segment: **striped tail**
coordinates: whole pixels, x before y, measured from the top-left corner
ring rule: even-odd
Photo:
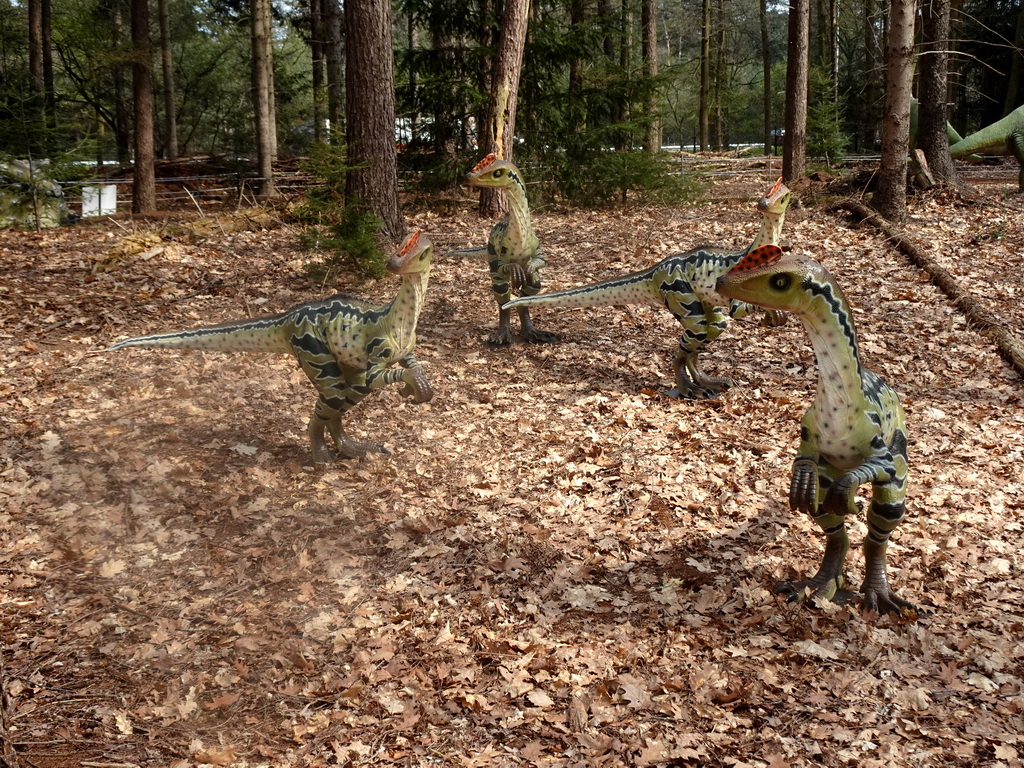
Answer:
[[[504,309],[522,306],[545,306],[571,308],[579,308],[633,304],[661,305],[662,300],[651,284],[651,269],[640,272],[583,287],[516,299],[504,305]]]
[[[273,352],[291,352],[286,326],[291,325],[291,318],[285,314],[271,317],[230,322],[187,330],[137,337],[121,341],[109,347],[108,351],[129,347],[163,348],[234,352],[268,353]]]

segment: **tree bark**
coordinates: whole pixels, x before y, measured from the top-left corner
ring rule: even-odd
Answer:
[[[342,137],[345,131],[345,68],[344,64],[346,56],[343,33],[344,19],[339,7],[339,0],[322,0],[326,26],[325,54],[327,83],[327,114],[328,128],[331,136]]]
[[[132,64],[134,113],[134,163],[132,213],[146,214],[156,211],[153,126],[152,53],[149,31],[149,15],[148,0],[131,0],[131,35],[134,55]]]
[[[158,5],[163,83],[164,110],[165,116],[165,154],[168,160],[175,160],[178,155],[178,146],[173,58],[169,13],[169,6],[172,0],[158,0]]]
[[[391,6],[389,0],[349,0],[344,11],[347,43],[346,80],[347,85],[348,151],[349,165],[360,167],[348,173],[346,178],[348,204],[364,206],[380,220],[382,234],[395,243],[404,236],[404,221],[398,204],[397,167],[394,132],[395,112]]]
[[[645,77],[652,81],[658,73],[657,0],[643,0],[641,17],[642,35],[642,57]],[[657,93],[653,82],[647,82],[644,109],[647,127],[644,139],[644,148],[648,153],[661,151],[661,126],[657,114]]]
[[[1004,115],[1008,114],[1021,104],[1021,97],[1020,92],[1022,80],[1024,76],[1024,2],[1021,2],[1017,18],[1015,38],[1007,87],[1003,110]]]
[[[711,22],[712,18],[711,7],[711,0],[702,0],[701,13],[702,11],[700,61],[700,77],[698,115],[698,128],[700,149],[703,153],[709,149],[709,124],[711,85],[711,67],[710,54]]]
[[[267,61],[268,56],[272,56],[272,49],[267,34],[270,10],[269,0],[250,0],[250,23],[252,63],[252,98],[254,113],[256,140],[258,184],[258,195],[265,198],[274,197],[276,193],[273,176],[273,162],[276,144],[274,138],[275,126],[271,119],[270,103],[273,98],[269,74],[273,61]]]
[[[786,184],[791,187],[804,178],[806,171],[806,142],[809,66],[809,0],[791,0],[789,12],[784,151],[783,156],[783,177]]]
[[[773,126],[772,106],[773,102],[772,85],[772,74],[770,41],[768,27],[767,0],[759,0],[759,19],[762,65],[763,89],[763,137],[765,154],[772,154],[772,137],[771,133]]]
[[[518,88],[521,74],[530,10],[530,0],[505,0],[498,50],[494,65],[493,76],[489,94],[486,133],[482,148],[487,153],[492,153],[511,162],[514,148],[514,138]],[[505,195],[500,190],[483,188],[481,192],[479,209],[481,216],[492,217],[503,214],[508,210],[508,202]]]
[[[907,157],[909,150],[909,139],[913,49],[914,45],[914,0],[890,0],[890,26],[886,47],[886,85],[882,140],[882,150],[878,186],[871,204],[884,217],[897,224],[902,224],[906,218]]]
[[[958,175],[949,152],[949,142],[947,130],[948,51],[950,43],[950,0],[921,0],[922,37],[921,48],[922,54],[919,58],[919,116],[917,144],[923,151],[931,172],[937,180],[953,183],[959,183]]]
[[[42,0],[28,0],[27,6],[28,20],[28,36],[29,48],[28,53],[30,110],[34,120],[38,120],[40,127],[44,125],[46,120],[45,99],[45,86],[43,68],[43,25]],[[29,139],[34,131],[27,135],[25,139]]]
[[[325,119],[326,96],[325,81],[324,42],[326,36],[322,0],[309,0],[310,24],[311,81],[313,108],[313,125],[314,141],[326,141]]]
[[[870,153],[874,150],[877,140],[877,85],[878,79],[876,72],[878,60],[876,56],[877,44],[874,19],[875,13],[878,9],[877,0],[863,0],[864,62],[865,83],[864,90],[864,107],[861,122],[861,134],[865,151]]]

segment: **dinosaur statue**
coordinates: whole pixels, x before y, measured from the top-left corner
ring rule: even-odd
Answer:
[[[845,597],[843,567],[850,544],[845,525],[846,515],[859,511],[853,497],[861,484],[872,483],[872,499],[867,515],[868,532],[864,540],[865,577],[860,589],[865,609],[880,613],[919,609],[893,592],[887,580],[886,557],[889,535],[904,518],[908,468],[905,418],[897,393],[878,376],[862,366],[852,312],[837,282],[819,263],[805,258],[787,257],[773,244],[752,251],[717,281],[717,290],[724,296],[796,315],[804,325],[816,356],[818,371],[817,395],[802,421],[800,446],[793,467],[789,499],[791,509],[810,514],[826,535],[826,548],[820,568],[812,578],[780,584],[777,591],[791,600],[832,600]]]
[[[698,366],[699,353],[723,332],[727,324],[725,316],[716,305],[724,301],[715,291],[715,281],[732,267],[750,250],[769,243],[778,243],[791,193],[780,178],[773,187],[757,204],[762,220],[761,228],[749,247],[734,253],[712,246],[702,246],[687,252],[671,256],[646,269],[579,288],[517,299],[505,305],[504,309],[534,306],[569,307],[590,307],[629,304],[652,304],[666,307],[684,328],[673,362],[675,385],[664,394],[671,397],[694,399],[714,398],[733,383],[727,377],[707,377]],[[728,313],[731,318],[743,317],[755,308],[743,302],[730,301]],[[780,315],[770,311],[765,324],[777,325],[784,321]]]
[[[487,246],[449,251],[445,256],[463,256],[489,259],[492,289],[499,307],[499,326],[487,341],[494,346],[507,346],[512,342],[511,310],[504,307],[512,298],[513,291],[529,297],[541,290],[540,270],[546,263],[530,216],[524,178],[518,168],[511,162],[498,159],[495,154],[489,154],[476,165],[466,177],[465,182],[471,186],[504,189],[509,197],[510,209],[506,216],[491,228]],[[528,307],[518,309],[522,338],[528,342],[551,343],[560,340],[556,334],[533,327]]]
[[[397,294],[389,304],[379,304],[341,293],[319,301],[301,304],[275,316],[224,323],[182,331],[131,338],[114,344],[109,350],[133,347],[264,353],[293,353],[319,394],[307,428],[314,462],[327,464],[333,457],[325,441],[324,430],[330,435],[340,457],[357,458],[369,452],[390,453],[380,441],[357,442],[344,434],[341,417],[371,392],[389,384],[404,384],[402,396],[411,396],[416,404],[429,401],[434,393],[414,353],[416,325],[427,290],[432,250],[429,239],[418,231],[409,236],[387,266],[388,271],[403,278]],[[397,362],[401,368],[391,368]]]
[[[1021,165],[1018,179],[1019,191],[1024,192],[1024,104],[1001,119],[953,144],[950,148],[950,154],[956,159],[978,153],[994,155],[1014,156]]]

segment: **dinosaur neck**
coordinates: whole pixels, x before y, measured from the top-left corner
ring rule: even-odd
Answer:
[[[525,185],[518,173],[510,172],[509,177],[513,183],[506,188],[510,201],[509,220],[511,228],[519,232],[524,238],[530,235],[533,231]]]
[[[818,386],[816,404],[819,413],[834,414],[837,419],[844,415],[852,420],[857,412],[862,412],[866,402],[864,390],[863,375],[853,319],[848,305],[836,288],[830,283],[813,283],[808,288],[814,294],[817,312],[801,314],[801,319],[807,331],[815,353],[818,369]]]
[[[751,244],[747,250],[748,252],[764,245],[771,244],[778,244],[780,239],[785,217],[785,211],[781,213],[763,213],[760,229]]]
[[[393,333],[403,335],[410,335],[414,333],[427,291],[430,270],[404,275],[398,292],[390,304],[387,314],[387,321]]]

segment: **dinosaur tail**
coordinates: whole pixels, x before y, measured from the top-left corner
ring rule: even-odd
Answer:
[[[292,351],[284,327],[290,320],[285,316],[279,315],[271,317],[238,321],[174,332],[157,334],[126,339],[109,347],[108,351],[129,347],[162,348],[215,351],[266,353]]]
[[[524,306],[545,306],[569,308],[579,308],[633,304],[661,304],[660,299],[650,284],[650,270],[644,271],[582,287],[539,295],[518,298],[504,305],[505,308]]]

